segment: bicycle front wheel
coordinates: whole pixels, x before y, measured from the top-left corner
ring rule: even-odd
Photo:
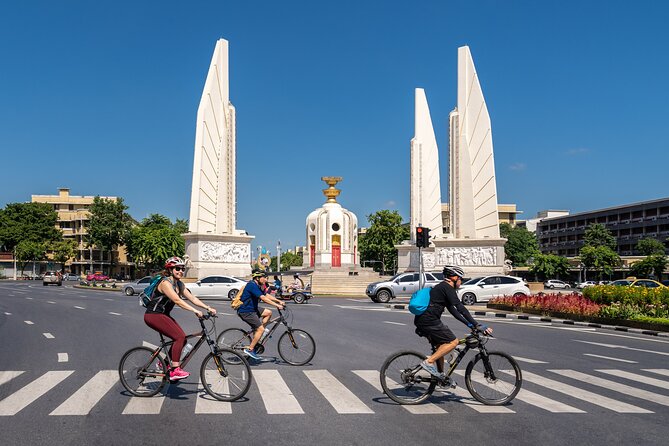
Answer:
[[[316,348],[315,342],[310,334],[303,330],[297,329],[292,329],[287,331],[279,338],[278,345],[278,351],[280,356],[286,363],[298,366],[307,364],[314,357]]]
[[[136,347],[126,352],[121,359],[119,366],[119,372],[120,380],[125,389],[133,395],[141,397],[150,397],[155,395],[160,392],[168,380],[167,371],[167,363],[159,354],[152,360],[154,350],[147,347]]]
[[[480,353],[468,364],[465,374],[465,380],[466,386],[473,397],[480,402],[487,405],[504,405],[514,399],[522,386],[522,373],[516,361],[508,354],[501,352],[488,352],[485,356]]]
[[[414,351],[401,351],[390,356],[384,363],[380,372],[380,377],[381,385],[385,394],[394,401],[403,405],[408,405],[419,404],[428,398],[434,390],[437,384],[436,379],[433,379],[430,373],[425,370],[420,366],[421,362],[425,359],[425,355],[419,353]]]
[[[216,339],[217,345],[223,348],[240,349],[247,346],[251,343],[251,337],[248,333],[241,329],[237,328],[229,328],[220,333]]]
[[[214,398],[221,401],[234,401],[244,396],[247,392],[251,383],[251,370],[249,365],[245,358],[235,351],[230,349],[219,349],[216,355],[209,353],[205,358],[201,366],[200,373],[200,377],[205,391]]]

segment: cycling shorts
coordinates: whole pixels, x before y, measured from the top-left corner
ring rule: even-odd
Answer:
[[[432,345],[437,346],[451,342],[457,338],[449,328],[440,321],[433,324],[416,324],[416,333],[420,336],[426,337]]]
[[[253,331],[257,330],[262,324],[258,312],[249,312],[247,313],[238,313],[238,316],[245,322],[250,325]]]

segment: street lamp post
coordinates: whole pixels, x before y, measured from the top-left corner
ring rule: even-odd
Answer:
[[[277,270],[280,274],[281,270],[281,244],[280,240],[278,240],[277,245]]]
[[[16,252],[16,247],[14,247],[13,259],[14,267],[14,281],[18,280],[17,279],[17,275],[16,270],[17,272]]]

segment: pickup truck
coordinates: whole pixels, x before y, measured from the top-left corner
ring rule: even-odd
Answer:
[[[401,296],[410,296],[419,289],[419,272],[399,273],[388,280],[379,282],[375,282],[368,285],[366,290],[366,294],[372,301],[377,302],[386,303],[395,298]],[[424,272],[424,287],[433,287],[443,280],[443,274],[440,272]]]

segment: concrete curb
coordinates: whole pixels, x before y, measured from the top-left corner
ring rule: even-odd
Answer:
[[[122,291],[122,288],[117,286],[116,288],[106,287],[100,287],[102,286],[97,287],[87,286],[77,285],[73,285],[73,288],[89,290],[100,291]]]
[[[481,316],[522,320],[528,320],[561,324],[588,327],[640,334],[669,338],[669,332],[660,332],[652,330],[646,330],[635,328],[594,323],[547,317],[523,314],[519,313],[512,313],[493,311],[475,311],[469,311],[475,316]],[[408,310],[408,304],[385,304],[390,309]]]

